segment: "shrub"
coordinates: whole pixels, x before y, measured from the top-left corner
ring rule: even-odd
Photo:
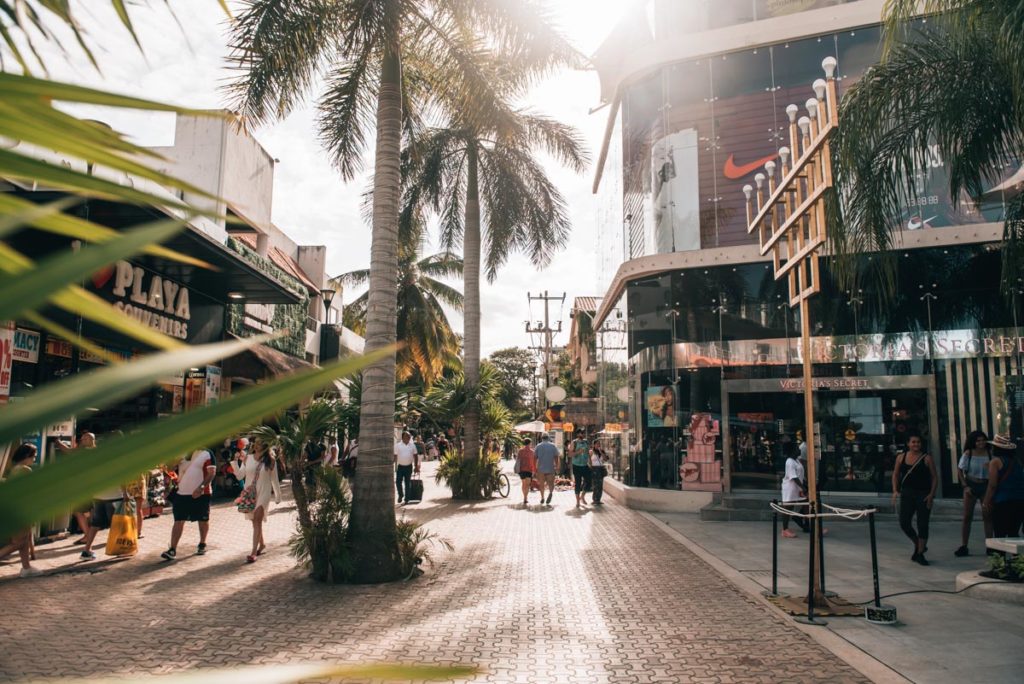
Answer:
[[[431,550],[434,545],[438,545],[449,551],[453,550],[451,543],[447,540],[434,533],[428,531],[419,524],[402,518],[396,525],[397,542],[402,570],[407,579],[412,577],[422,563],[433,564]]]
[[[349,580],[354,569],[354,562],[347,540],[348,523],[351,506],[351,499],[347,484],[336,469],[331,467],[322,467],[317,470],[314,483],[308,490],[309,498],[308,505],[310,524],[307,528],[297,522],[296,531],[290,541],[291,554],[307,569],[316,580],[333,583],[341,583]]]
[[[477,459],[464,460],[460,453],[449,453],[444,456],[436,471],[435,482],[446,484],[452,491],[453,498],[460,500],[478,500],[490,497],[496,487],[497,480],[501,470],[499,455],[495,453],[483,455]]]

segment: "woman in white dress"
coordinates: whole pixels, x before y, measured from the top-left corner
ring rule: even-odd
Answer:
[[[263,523],[268,512],[271,498],[278,504],[281,500],[281,491],[276,461],[273,457],[269,448],[261,442],[256,442],[250,453],[245,454],[242,466],[242,473],[247,487],[254,483],[256,504],[254,510],[244,514],[253,523],[252,552],[245,560],[252,564],[265,550],[266,546],[263,536]]]

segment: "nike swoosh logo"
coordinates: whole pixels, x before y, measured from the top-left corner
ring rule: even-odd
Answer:
[[[734,162],[734,155],[730,154],[725,163],[723,170],[723,175],[727,178],[734,180],[739,180],[762,167],[766,163],[774,160],[778,157],[777,153],[765,157],[750,163],[738,166]]]

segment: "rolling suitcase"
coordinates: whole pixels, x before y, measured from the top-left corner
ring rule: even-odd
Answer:
[[[420,502],[423,500],[423,482],[419,475],[414,474],[409,485],[408,500]]]

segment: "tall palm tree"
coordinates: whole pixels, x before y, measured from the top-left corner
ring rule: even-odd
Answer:
[[[896,244],[902,210],[917,199],[916,178],[928,171],[936,149],[949,173],[949,189],[954,202],[979,202],[987,190],[1002,180],[1001,172],[1008,162],[1018,167],[1024,157],[1024,36],[1024,0],[889,0],[885,12],[885,54],[881,63],[871,68],[842,100],[836,170],[843,215],[833,224],[842,229],[836,236],[838,249],[850,253],[887,249]],[[1004,233],[1004,284],[1011,265],[1020,263],[1020,247],[1024,233],[1024,193],[1006,194]],[[913,24],[909,20],[920,12],[935,13],[926,24]],[[891,292],[892,276],[888,272],[882,283],[884,291]],[[847,282],[857,274],[845,268]]]
[[[442,244],[450,249],[462,241],[465,262],[464,365],[469,398],[464,422],[465,458],[471,461],[479,456],[480,400],[472,390],[480,384],[480,277],[482,265],[490,282],[513,251],[525,251],[539,268],[547,264],[554,252],[566,244],[571,226],[564,198],[534,154],[543,150],[574,171],[582,173],[588,161],[583,144],[575,129],[546,117],[504,105],[489,119],[451,116],[447,127],[428,129],[406,149],[408,182],[403,200],[406,211],[412,206],[429,206],[440,215]],[[507,100],[516,95],[515,85],[502,89]],[[482,242],[486,242],[486,262],[481,262]]]
[[[320,136],[346,181],[356,174],[371,131],[376,133],[370,271],[367,304],[366,350],[370,352],[394,345],[396,337],[398,211],[400,199],[400,148],[402,136],[415,134],[420,108],[432,105],[461,110],[470,118],[491,114],[495,98],[486,74],[477,67],[489,47],[507,54],[510,73],[536,72],[575,59],[575,55],[533,0],[248,0],[231,27],[233,59],[240,74],[232,85],[233,105],[246,121],[258,124],[285,117],[324,74],[327,85],[319,100]],[[354,487],[350,531],[356,565],[355,581],[384,581],[399,577],[393,491],[388,470],[392,459],[395,355],[369,365],[363,374],[361,459],[365,466]]]
[[[457,367],[462,343],[452,328],[443,305],[461,312],[463,304],[462,293],[437,278],[462,276],[463,260],[450,251],[421,257],[422,241],[410,245],[400,240],[399,251],[397,310],[397,340],[403,344],[396,355],[396,377],[398,381],[418,380],[427,388],[441,375],[445,368]],[[345,307],[346,323],[357,333],[364,334],[366,326],[366,313],[369,293],[365,292]],[[331,280],[334,287],[358,287],[368,282],[370,270],[364,269],[343,274]]]

